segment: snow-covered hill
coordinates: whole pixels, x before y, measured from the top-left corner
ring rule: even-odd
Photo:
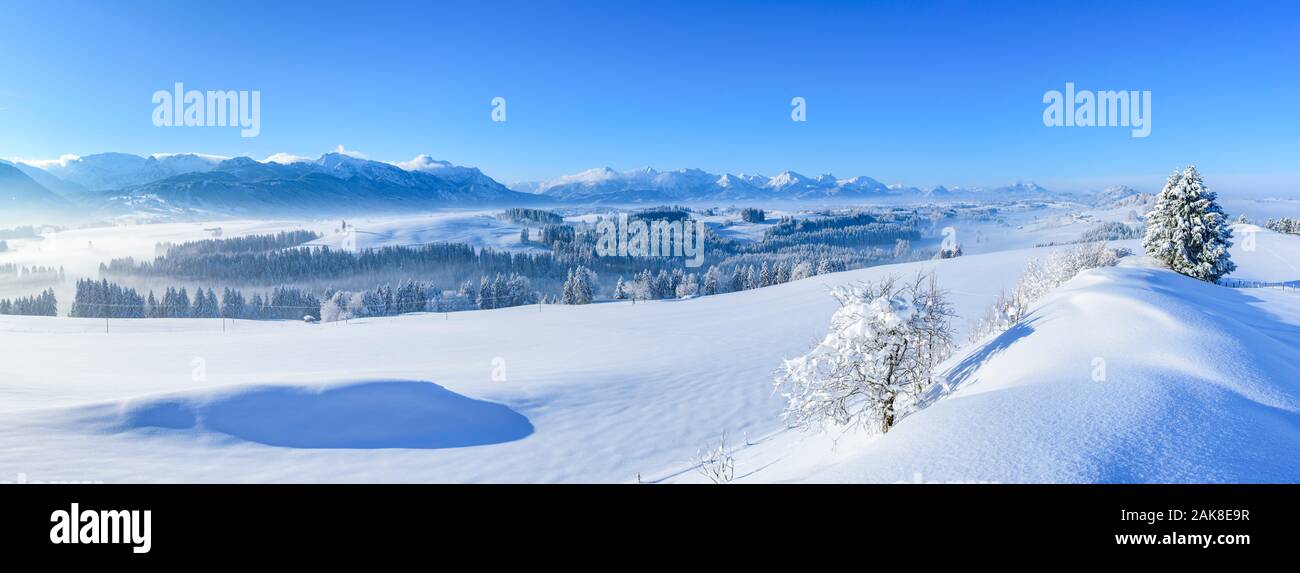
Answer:
[[[1231,289],[1200,282],[1166,270],[1133,266],[1087,270],[1034,307],[1020,325],[955,357],[946,364],[949,392],[881,437],[842,436],[834,448],[828,436],[809,437],[787,433],[742,453],[737,463],[752,472],[745,479],[765,481],[908,482],[1295,482],[1300,472],[1300,364],[1300,293],[1266,289]]]
[[[319,325],[239,321],[223,330],[218,320],[156,320],[104,321],[62,318],[0,317],[0,347],[15,350],[0,366],[0,472],[29,478],[119,481],[572,481],[697,480],[688,459],[725,430],[737,448],[737,474],[750,481],[1285,481],[1300,475],[1291,452],[1300,446],[1300,356],[1300,294],[1276,289],[1228,289],[1139,265],[1087,272],[1037,304],[1024,324],[953,358],[947,365],[953,391],[881,437],[806,435],[783,430],[770,378],[781,359],[801,354],[824,334],[834,304],[825,286],[933,269],[955,302],[960,330],[1020,275],[1028,258],[1048,249],[1025,249],[825,275],[767,288],[682,301],[531,307],[439,315],[414,315]],[[487,408],[493,413],[473,428],[451,419],[413,429],[393,421],[437,413],[448,402]],[[293,428],[322,423],[312,415],[334,421],[320,443],[306,444]],[[437,433],[462,427],[473,444],[445,448]],[[1283,237],[1274,248],[1296,254],[1300,247]],[[1105,361],[1103,381],[1094,380],[1099,358]]]
[[[221,321],[160,319],[110,322],[73,318],[0,317],[0,348],[10,349],[0,371],[0,476],[24,472],[31,478],[120,481],[633,481],[638,473],[651,480],[681,468],[699,447],[723,431],[758,437],[779,430],[781,404],[771,391],[771,373],[782,358],[792,356],[822,337],[834,305],[825,286],[935,267],[963,315],[976,316],[1021,273],[1028,258],[1041,250],[1029,249],[825,275],[767,288],[688,300],[513,308],[438,315],[413,315],[318,325],[240,321],[222,330]],[[132,411],[167,412],[166,403],[193,404],[244,392],[267,384],[299,386],[307,393],[321,383],[367,383],[396,381],[429,381],[463,397],[500,403],[528,419],[535,431],[521,439],[466,448],[314,449],[275,447],[210,431],[144,425],[116,414],[129,401]],[[338,418],[386,426],[380,417],[343,409]],[[379,385],[376,400],[389,400],[391,386]],[[279,415],[275,409],[259,409],[260,415]]]

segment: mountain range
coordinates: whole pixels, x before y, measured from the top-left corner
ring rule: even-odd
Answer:
[[[7,216],[47,216],[56,215],[74,207],[72,202],[42,185],[14,164],[0,160],[0,211]]]
[[[936,198],[977,192],[985,195],[1028,197],[1046,194],[1047,190],[1033,183],[1023,183],[992,189],[951,189],[940,187],[926,189],[897,185],[887,185],[871,177],[861,176],[843,179],[827,174],[813,178],[791,171],[785,171],[773,177],[743,174],[728,174],[718,175],[695,169],[660,172],[649,167],[623,172],[605,167],[544,181],[518,183],[512,186],[513,190],[544,196],[558,201],[589,203],[624,203],[749,200],[846,200],[891,197]]]
[[[528,205],[540,202],[537,196],[512,191],[474,168],[458,166],[423,156],[400,166],[339,153],[328,153],[317,159],[285,162],[259,161],[247,157],[225,158],[193,154],[182,154],[145,157],[119,153],[107,153],[54,162],[42,169],[30,164],[5,162],[0,176],[0,192],[12,196],[11,202],[33,206],[55,204],[93,214],[216,215],[316,215],[359,212],[378,213],[447,207]]]
[[[390,163],[356,157],[340,150],[314,159],[258,161],[247,157],[227,158],[196,154],[175,154],[144,157],[121,153],[106,153],[37,164],[0,162],[0,195],[13,212],[75,212],[96,215],[144,214],[178,216],[323,215],[341,213],[383,213],[447,207],[488,207],[557,204],[621,204],[720,201],[850,201],[885,198],[940,199],[976,194],[983,198],[1030,198],[1047,196],[1047,190],[1031,182],[990,189],[932,188],[928,189],[886,184],[865,175],[844,179],[828,175],[810,177],[788,170],[775,176],[714,174],[696,168],[662,172],[648,167],[623,173],[606,167],[544,181],[505,186],[475,168],[459,166],[422,155],[408,162]]]

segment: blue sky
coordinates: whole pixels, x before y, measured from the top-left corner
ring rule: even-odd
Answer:
[[[696,167],[716,172],[864,175],[914,185],[989,185],[1029,179],[1059,189],[1095,188],[1119,182],[1149,188],[1178,166],[1195,163],[1218,189],[1300,196],[1300,8],[1292,3],[927,2],[435,3],[24,2],[3,2],[0,26],[0,157],[40,159],[105,152],[199,152],[260,158],[279,152],[315,156],[341,145],[379,160],[407,160],[420,153],[479,168],[503,182],[550,177],[605,165],[619,169]],[[155,128],[151,95],[179,81],[198,90],[259,90],[262,94],[261,136],[243,139],[236,128]],[[1093,90],[1151,90],[1152,135],[1134,139],[1126,128],[1047,128],[1042,121],[1044,91],[1063,90],[1066,81]],[[790,99],[806,98],[808,122],[790,121]],[[491,99],[506,97],[507,122],[491,122]]]

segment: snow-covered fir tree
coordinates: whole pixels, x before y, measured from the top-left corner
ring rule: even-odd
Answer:
[[[675,292],[677,298],[687,298],[699,295],[699,284],[697,275],[694,272],[686,275],[676,287]]]
[[[571,269],[564,285],[561,300],[562,304],[578,305],[591,303],[595,297],[597,277],[595,273],[580,265],[575,269]]]
[[[1217,195],[1205,186],[1199,173],[1193,165],[1170,176],[1147,217],[1146,233],[1142,243],[1146,253],[1176,272],[1212,283],[1236,269],[1230,258],[1229,249],[1231,245],[1232,232],[1222,208],[1217,204]]]
[[[703,283],[701,287],[701,294],[706,296],[711,295],[718,294],[722,281],[721,272],[716,265],[709,267],[704,276]]]
[[[0,315],[52,316],[57,316],[57,301],[53,289],[47,289],[38,295],[22,297],[14,299],[0,299]]]

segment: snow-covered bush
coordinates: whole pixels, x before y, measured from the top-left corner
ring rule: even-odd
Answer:
[[[1229,254],[1232,232],[1223,211],[1216,201],[1217,195],[1206,187],[1194,166],[1190,166],[1183,171],[1172,174],[1157,198],[1153,210],[1148,214],[1146,234],[1142,242],[1147,254],[1160,261],[1176,272],[1212,283],[1235,269]]]
[[[1002,293],[986,315],[970,332],[969,341],[976,342],[994,334],[1005,331],[1022,319],[1029,306],[1085,269],[1115,266],[1121,257],[1128,254],[1127,250],[1109,248],[1103,243],[1088,243],[1073,248],[1054,251],[1046,260],[1030,259],[1024,274],[1010,293]]]
[[[904,415],[919,406],[921,395],[935,383],[933,368],[950,354],[952,347],[950,321],[953,314],[945,292],[938,288],[933,276],[920,275],[913,281],[901,282],[891,277],[878,282],[834,288],[832,295],[841,305],[832,318],[830,331],[823,341],[804,356],[785,361],[776,380],[777,389],[788,400],[784,416],[791,426],[806,430],[821,429],[828,425],[855,426],[886,432]]]
[[[734,478],[735,461],[727,441],[726,433],[724,431],[716,445],[707,445],[691,460],[697,471],[716,484],[723,484],[731,482]]]

